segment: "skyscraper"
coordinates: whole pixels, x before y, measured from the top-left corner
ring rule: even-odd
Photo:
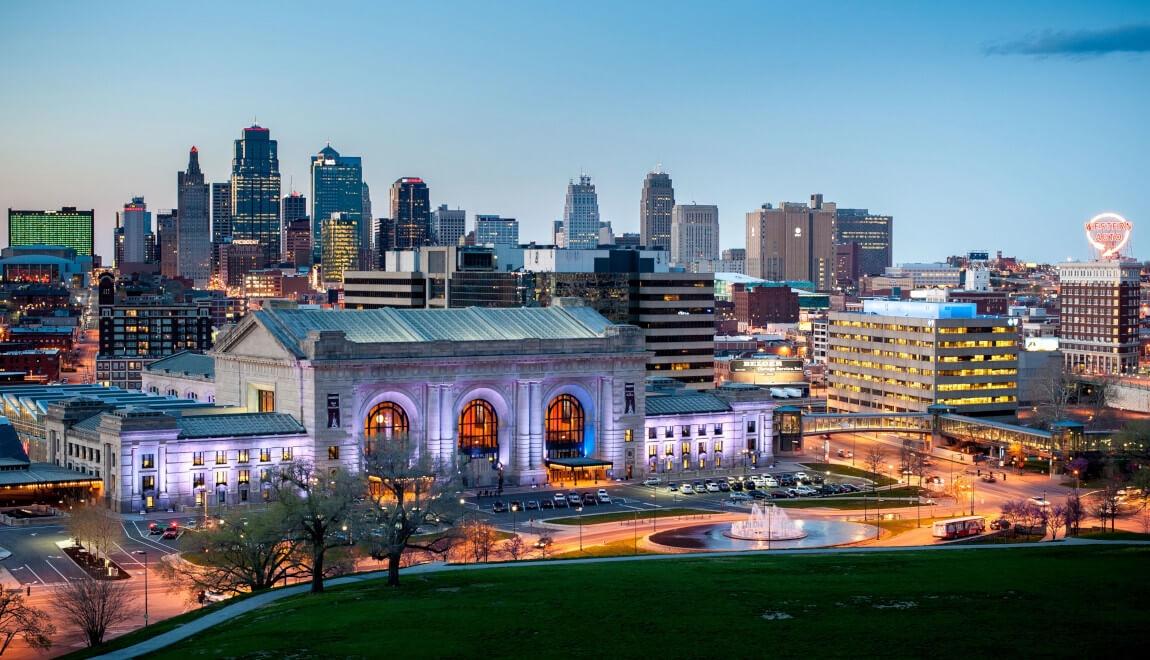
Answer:
[[[158,211],[156,219],[157,228],[155,240],[156,261],[159,262],[160,272],[164,277],[173,278],[183,276],[180,271],[180,240],[182,231],[181,224],[182,220],[177,209],[166,211]]]
[[[232,233],[231,190],[231,182],[211,183],[212,225],[212,243],[219,244],[226,238],[230,238]]]
[[[592,249],[598,247],[598,237],[600,222],[596,189],[589,176],[584,174],[580,176],[578,184],[571,180],[568,185],[565,204],[563,225],[566,247],[575,249],[580,248]]]
[[[360,254],[358,267],[362,269],[372,269],[375,261],[375,239],[377,231],[373,220],[372,205],[369,185],[365,182],[362,189],[362,209],[359,227],[359,250]]]
[[[866,209],[836,209],[835,243],[839,245],[854,243],[859,245],[858,269],[861,275],[881,275],[885,268],[892,265],[893,217],[873,214]]]
[[[293,191],[288,196],[284,196],[281,201],[282,205],[282,209],[283,223],[286,231],[287,225],[297,220],[309,218],[308,209],[307,197],[298,192]]]
[[[673,210],[670,232],[671,262],[686,267],[692,272],[714,272],[719,256],[719,222],[717,206],[713,205],[676,205]]]
[[[362,176],[362,162],[360,157],[342,155],[328,144],[311,158],[312,216],[313,222],[313,250],[322,247],[322,224],[335,213],[342,213],[345,220],[354,222],[362,245],[362,234],[371,232],[369,226],[360,226],[363,216],[365,187]]]
[[[307,217],[290,222],[285,228],[285,261],[297,267],[310,266],[313,262],[312,242],[313,238],[310,221]]]
[[[432,214],[431,221],[430,238],[434,245],[449,246],[457,245],[460,238],[465,234],[466,216],[466,211],[462,209],[449,209],[446,204],[441,204]]]
[[[331,282],[341,282],[345,271],[354,269],[359,253],[359,223],[348,217],[346,213],[335,212],[323,221],[321,236],[321,267],[324,280]]]
[[[482,215],[476,214],[476,242],[480,244],[509,245],[515,246],[519,244],[519,228],[518,221],[513,218],[503,218],[497,215]]]
[[[640,214],[640,232],[643,245],[649,249],[654,248],[671,249],[671,237],[672,213],[675,206],[674,192],[671,178],[658,167],[653,171],[648,173],[643,183]]]
[[[390,218],[394,225],[394,249],[407,249],[427,245],[430,222],[430,211],[429,188],[420,177],[403,177],[394,182],[390,190]]]
[[[177,196],[178,202],[176,232],[176,248],[177,263],[176,270],[179,276],[193,281],[196,288],[204,288],[208,283],[211,272],[210,193],[198,161],[198,149],[194,146],[190,149],[187,171],[177,173]]]
[[[75,207],[63,207],[59,211],[49,210],[8,210],[9,246],[34,245],[63,245],[74,248],[77,255],[94,256],[94,210],[79,210]]]
[[[121,217],[121,225],[124,231],[123,261],[126,263],[141,264],[148,262],[148,235],[152,233],[152,215],[147,209],[144,197],[133,197],[131,201],[124,205]]]
[[[771,280],[787,280],[810,281],[820,290],[830,291],[834,283],[834,239],[835,203],[823,203],[822,195],[811,195],[811,204],[783,202],[778,209],[767,203],[759,210],[747,214],[746,253],[746,275]]]
[[[236,239],[259,241],[262,252],[262,265],[267,266],[279,262],[281,256],[280,243],[281,230],[280,203],[280,189],[281,181],[278,165],[278,146],[275,140],[270,139],[270,130],[256,125],[243,129],[243,137],[235,141],[231,189],[232,236]]]
[[[1065,369],[1074,373],[1119,375],[1135,371],[1138,367],[1140,346],[1139,333],[1140,265],[1139,261],[1117,258],[1085,262],[1065,262],[1057,265],[1061,324],[1060,333],[1060,349],[1063,353]]]

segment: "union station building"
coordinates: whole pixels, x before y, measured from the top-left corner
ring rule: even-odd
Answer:
[[[770,459],[772,404],[768,392],[742,385],[697,393],[667,379],[645,382],[648,354],[637,326],[613,324],[575,299],[557,305],[543,308],[489,309],[259,310],[222,332],[210,354],[180,353],[147,366],[142,375],[142,392],[39,392],[14,399],[26,442],[39,445],[54,463],[103,478],[108,504],[124,511],[241,504],[266,497],[275,466],[294,459],[312,460],[321,468],[360,469],[365,447],[405,435],[413,440],[417,451],[458,467],[466,488],[551,484],[729,469]]]

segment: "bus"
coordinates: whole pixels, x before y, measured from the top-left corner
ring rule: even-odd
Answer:
[[[944,539],[953,539],[985,533],[986,524],[984,518],[979,516],[969,516],[937,521],[933,523],[932,534],[935,538]]]

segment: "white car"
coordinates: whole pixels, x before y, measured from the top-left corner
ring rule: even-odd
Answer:
[[[597,498],[599,502],[603,504],[607,504],[611,503],[611,499],[608,493],[605,489],[600,488],[597,492]]]
[[[761,475],[752,475],[749,479],[756,487],[760,489],[765,488],[765,481]]]
[[[1050,502],[1043,497],[1032,497],[1027,501],[1031,504],[1041,507],[1046,507],[1050,506]]]
[[[794,479],[797,481],[804,480],[808,480],[809,476],[804,472],[799,472],[794,473]]]
[[[716,482],[708,482],[704,485],[707,492],[720,492],[720,488]]]
[[[687,483],[683,483],[679,488],[679,493],[684,494],[696,494],[691,484]]]
[[[773,477],[770,476],[763,478],[764,486],[767,488],[775,488],[779,487],[779,482]]]
[[[730,494],[729,501],[733,502],[741,502],[748,501],[752,499],[752,497],[742,492],[734,492]]]
[[[641,483],[645,486],[657,486],[662,484],[662,479],[657,477],[649,477]]]
[[[818,491],[808,486],[799,486],[794,489],[800,496],[809,496],[817,494]]]

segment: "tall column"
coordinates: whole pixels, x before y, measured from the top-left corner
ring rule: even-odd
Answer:
[[[543,465],[543,427],[544,403],[541,399],[541,381],[532,381],[529,383],[530,443],[529,462],[528,469],[533,470],[541,469]]]
[[[622,457],[614,427],[614,411],[613,380],[609,377],[601,378],[599,406],[600,417],[599,432],[596,436],[596,441],[599,446],[595,448],[595,453],[607,460],[613,461],[618,469],[622,469]]]
[[[519,379],[516,383],[515,399],[516,403],[516,430],[514,451],[515,461],[514,469],[521,473],[528,470],[532,467],[531,452],[531,437],[530,433],[531,411],[530,382]]]
[[[440,389],[438,385],[432,384],[427,386],[427,398],[425,407],[426,413],[424,418],[425,438],[425,445],[433,460],[445,460],[440,443],[441,432],[440,425]]]
[[[439,401],[440,405],[439,409],[440,433],[440,455],[443,460],[452,460],[455,454],[455,441],[456,421],[453,414],[454,398],[451,384],[442,384],[437,386],[440,390]]]

